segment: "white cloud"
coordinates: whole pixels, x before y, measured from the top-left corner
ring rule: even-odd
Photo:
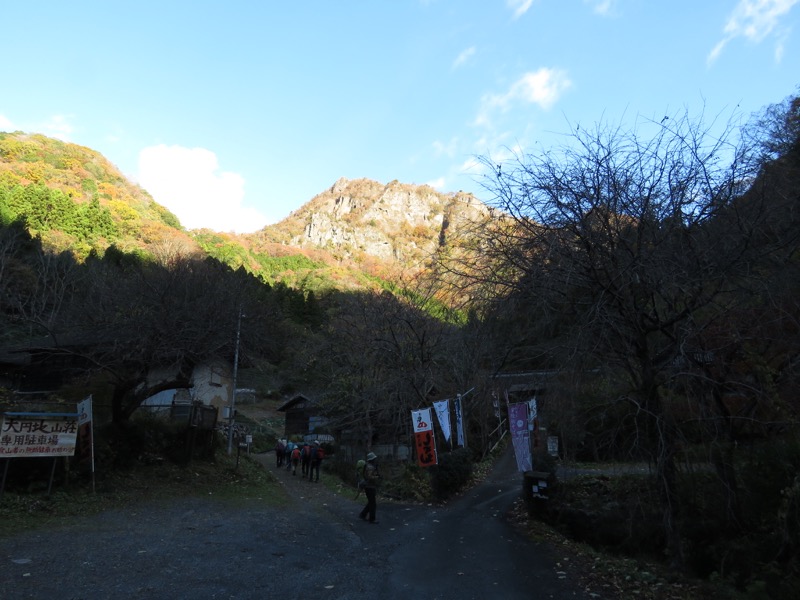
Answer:
[[[436,179],[428,182],[425,184],[437,190],[442,190],[445,186],[446,182],[444,177],[440,177]]]
[[[466,174],[473,175],[480,174],[483,170],[483,165],[478,159],[474,157],[470,157],[463,162],[459,168],[459,172]]]
[[[584,3],[591,6],[594,13],[603,16],[607,16],[611,15],[616,3],[616,0],[584,0]]]
[[[483,137],[477,140],[473,146],[476,153],[462,162],[458,170],[462,174],[466,174],[474,176],[479,175],[483,175],[487,173],[487,166],[480,157],[485,158],[493,162],[501,163],[512,159],[517,154],[521,152],[521,147],[518,142],[510,146],[506,143],[510,136],[507,134],[500,134],[490,137]]]
[[[524,74],[511,88],[507,96],[509,100],[519,100],[523,102],[536,104],[545,109],[549,109],[571,85],[570,81],[565,72],[557,69],[542,68],[537,71]]]
[[[513,18],[516,19],[522,16],[529,10],[533,3],[533,0],[507,0],[507,5],[510,9],[514,11]]]
[[[70,137],[74,131],[74,128],[70,121],[74,118],[72,115],[53,115],[46,120],[32,126],[30,124],[21,126],[13,124],[11,120],[4,115],[0,114],[0,130],[11,131],[22,130],[40,133],[44,135],[64,141],[70,141]]]
[[[515,82],[511,85],[508,91],[502,94],[490,94],[483,97],[480,111],[475,121],[475,125],[486,126],[490,125],[493,113],[497,111],[504,112],[521,105],[530,104],[535,104],[545,110],[552,107],[572,84],[564,70],[543,67],[536,71],[525,73]]]
[[[69,121],[74,117],[67,115],[53,115],[45,122],[37,126],[37,130],[46,135],[67,142],[75,129]]]
[[[473,46],[466,49],[460,53],[453,63],[452,69],[456,69],[464,65],[476,52],[476,48]]]
[[[724,36],[714,47],[707,57],[707,61],[709,65],[717,59],[726,45],[731,41],[737,38],[742,37],[754,43],[760,43],[772,34],[779,25],[780,18],[789,13],[791,9],[799,0],[740,0],[729,17],[723,30]],[[785,32],[779,36],[776,51],[776,58],[779,59],[782,55],[782,46],[785,39]]]
[[[139,154],[138,181],[153,197],[156,201],[171,210],[180,220],[182,224],[189,229],[208,228],[217,231],[253,232],[267,224],[267,218],[256,209],[243,206],[244,194],[244,178],[239,174],[220,170],[216,154],[204,148],[187,148],[176,145],[168,146],[162,144],[145,148]]]
[[[725,29],[725,33],[735,36],[741,35],[755,42],[759,42],[769,35],[778,23],[779,17],[789,12],[793,6],[799,0],[741,0],[730,17]]]
[[[459,138],[455,137],[448,142],[444,142],[437,140],[433,142],[432,147],[433,145],[434,154],[437,158],[443,156],[449,158],[453,158],[458,151],[460,143]]]
[[[729,40],[724,39],[719,42],[714,47],[709,54],[706,61],[708,65],[710,65],[717,60],[722,51]]]

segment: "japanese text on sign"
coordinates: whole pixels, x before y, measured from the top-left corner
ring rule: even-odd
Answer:
[[[13,457],[72,456],[75,450],[77,431],[77,419],[73,417],[50,417],[45,414],[29,417],[5,416],[0,427],[0,456]]]
[[[437,464],[437,459],[434,436],[432,431],[427,431],[415,435],[418,463],[420,467],[432,466]]]

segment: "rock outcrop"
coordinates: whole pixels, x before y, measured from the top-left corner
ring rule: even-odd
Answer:
[[[279,225],[292,232],[289,245],[308,248],[320,248],[342,258],[355,258],[366,255],[385,261],[410,265],[420,262],[433,253],[437,247],[446,244],[450,230],[458,224],[484,218],[489,214],[489,209],[471,194],[459,193],[443,194],[426,185],[411,185],[393,181],[385,185],[368,179],[349,180],[341,178],[329,189],[318,195]]]

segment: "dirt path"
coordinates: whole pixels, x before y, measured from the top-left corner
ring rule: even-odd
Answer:
[[[520,537],[502,517],[518,494],[518,478],[501,463],[491,478],[448,507],[415,506],[379,501],[379,525],[370,525],[356,518],[364,497],[355,502],[349,489],[337,494],[323,483],[313,483],[275,467],[273,453],[255,456],[283,483],[294,504],[284,510],[268,507],[260,498],[248,498],[234,505],[209,498],[193,498],[171,503],[149,503],[79,519],[48,530],[22,535],[0,541],[0,598],[8,600],[56,597],[67,599],[144,598],[204,598],[304,600],[331,599],[440,600],[561,598],[586,598],[574,578],[547,548]]]
[[[577,585],[577,573],[570,572],[569,560],[554,555],[551,549],[522,537],[506,520],[506,512],[520,494],[520,479],[510,447],[485,482],[447,506],[413,505],[378,500],[378,526],[372,526],[359,520],[356,515],[366,501],[362,495],[354,502],[349,488],[337,494],[328,488],[274,468],[274,455],[261,455],[265,465],[276,473],[291,495],[328,514],[363,542],[367,569],[381,571],[381,598],[403,600],[410,598],[467,600],[474,599],[588,598]]]

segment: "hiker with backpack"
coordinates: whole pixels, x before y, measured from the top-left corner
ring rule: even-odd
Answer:
[[[295,444],[293,449],[291,452],[291,456],[290,463],[292,471],[292,475],[296,475],[297,467],[300,461],[301,454],[301,450],[299,446]]]
[[[311,444],[304,442],[301,451],[301,456],[300,456],[302,476],[305,477],[309,475],[311,461],[312,449]]]
[[[293,450],[297,447],[297,444],[290,439],[286,443],[284,452],[286,468],[287,472],[291,470],[291,459]]]
[[[276,467],[280,468],[283,464],[285,456],[285,447],[286,441],[282,439],[278,439],[275,446],[276,462]]]
[[[370,451],[367,456],[360,474],[359,488],[364,490],[367,499],[367,503],[359,514],[360,519],[367,521],[372,524],[377,524],[376,515],[376,498],[378,482],[380,478],[377,462],[377,455]]]
[[[311,448],[310,455],[310,462],[308,476],[310,481],[319,481],[320,469],[321,463],[325,456],[325,452],[320,443],[317,439]],[[316,479],[314,479],[314,474],[316,471]]]

